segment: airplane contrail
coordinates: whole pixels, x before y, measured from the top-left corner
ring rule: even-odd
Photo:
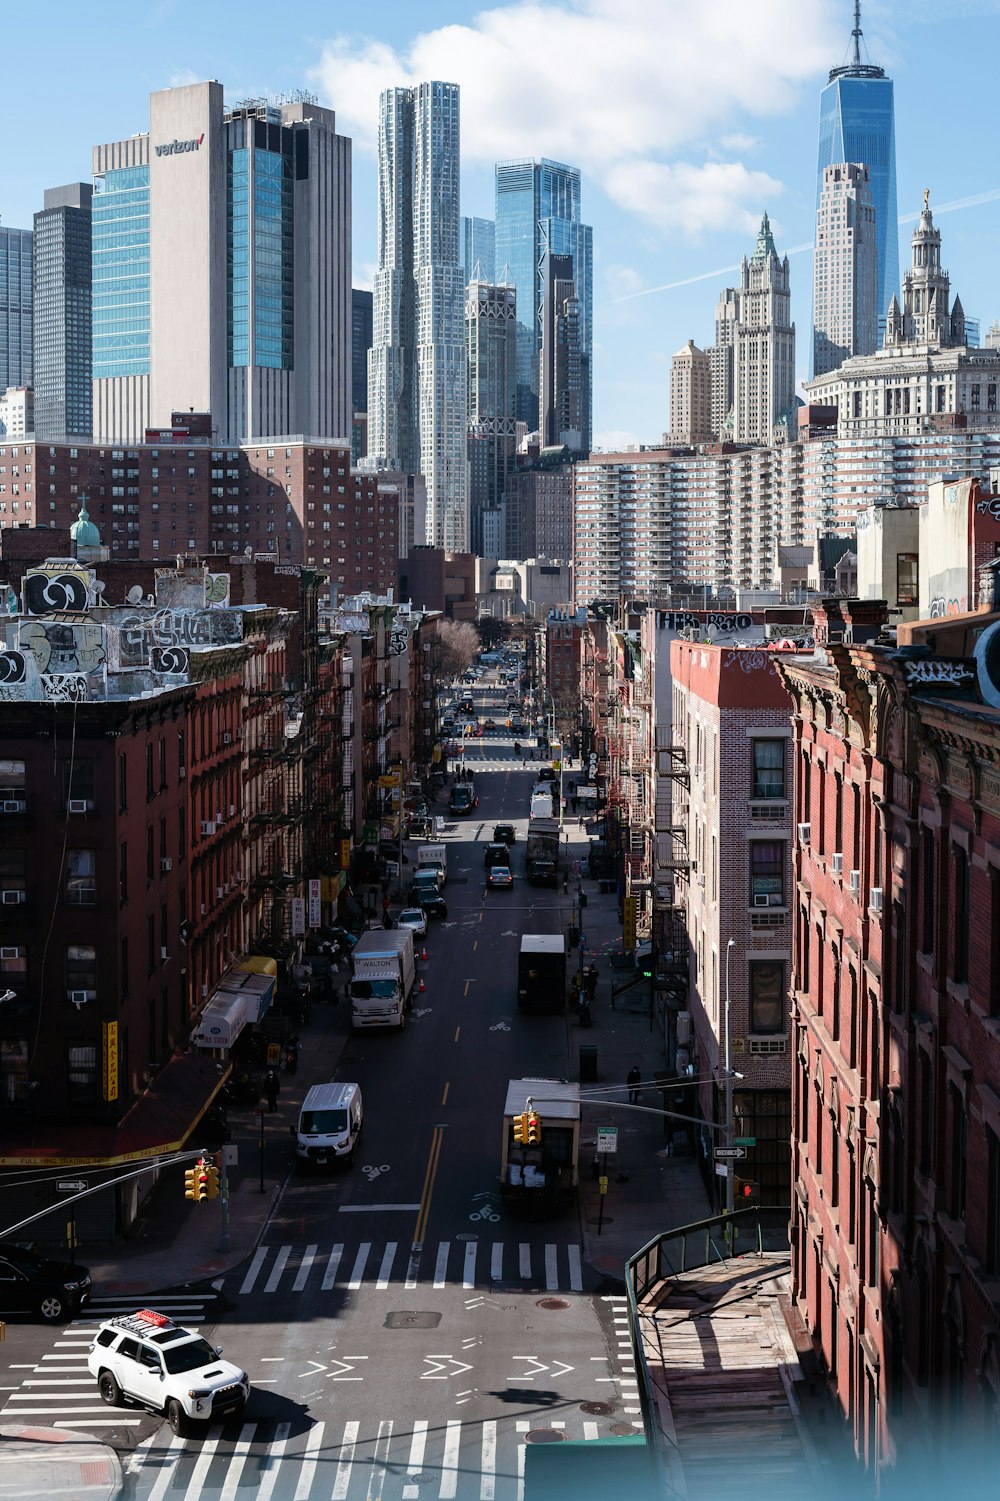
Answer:
[[[606,300],[602,305],[615,304],[681,288],[707,280],[712,280],[739,271],[740,265],[736,264],[714,270]],[[1000,199],[1000,187],[931,207],[933,214],[938,215],[983,205]],[[788,249],[785,253],[790,256],[814,250],[812,241]],[[902,224],[919,221],[920,211],[898,216],[898,223]]]

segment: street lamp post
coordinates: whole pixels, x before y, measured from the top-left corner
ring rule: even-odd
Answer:
[[[732,1148],[734,1144],[733,1077],[731,1066],[731,1007],[730,984],[730,956],[736,940],[731,938],[727,941],[726,956],[725,989],[725,1139],[727,1148]],[[726,1212],[732,1214],[734,1207],[734,1177],[733,1158],[729,1156],[726,1162]]]

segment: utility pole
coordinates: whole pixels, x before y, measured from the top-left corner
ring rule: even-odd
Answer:
[[[726,956],[725,989],[725,1140],[727,1148],[732,1148],[734,1144],[733,1077],[731,1066],[731,1007],[730,984],[730,956],[736,940],[731,938],[727,941]],[[726,1212],[731,1215],[734,1209],[734,1166],[732,1156],[726,1160]]]

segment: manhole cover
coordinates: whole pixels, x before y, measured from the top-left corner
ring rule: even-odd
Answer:
[[[430,1329],[438,1326],[442,1317],[441,1313],[432,1311],[427,1312],[408,1310],[388,1313],[383,1326],[388,1329]]]
[[[440,1477],[437,1472],[406,1473],[406,1483],[418,1486],[427,1486],[435,1484],[439,1481]]]
[[[614,1217],[609,1215],[604,1215],[603,1221],[599,1221],[598,1217],[590,1217],[588,1220],[588,1224],[595,1226],[600,1223],[604,1225],[612,1225],[615,1221]]]
[[[609,1415],[614,1411],[614,1407],[612,1403],[599,1401],[588,1401],[580,1404],[580,1410],[586,1414],[592,1416],[605,1416]]]
[[[550,1428],[542,1428],[529,1431],[525,1436],[525,1442],[531,1444],[551,1443],[564,1441],[565,1437],[564,1431]]]
[[[466,1242],[478,1241],[478,1235],[472,1232],[463,1232],[456,1235],[455,1238],[457,1241]]]
[[[537,1306],[548,1311],[554,1311],[565,1310],[571,1306],[567,1300],[561,1298],[549,1297],[538,1301]]]
[[[611,1425],[609,1431],[612,1436],[620,1437],[633,1436],[640,1431],[635,1425],[627,1422],[618,1422]]]

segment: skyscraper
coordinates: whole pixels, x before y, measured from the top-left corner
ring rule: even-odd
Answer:
[[[539,364],[546,253],[571,256],[579,306],[579,328],[583,380],[582,447],[590,449],[592,422],[592,228],[581,223],[581,178],[579,169],[542,158],[539,162],[530,160],[501,162],[496,165],[496,266],[507,267],[517,291],[518,347],[518,418],[533,427],[539,419]]]
[[[734,389],[733,384],[733,370],[736,320],[737,316],[737,294],[735,289],[729,288],[723,291],[716,306],[715,327],[715,341],[706,351],[710,362],[711,384],[711,431],[714,438],[721,439],[726,432],[731,432]]]
[[[712,389],[710,356],[690,340],[673,356],[671,364],[669,395],[669,423],[668,442],[684,445],[694,445],[712,441]]]
[[[540,360],[539,430],[543,447],[564,446],[576,451],[583,450],[584,369],[580,335],[580,307],[576,287],[572,256],[549,253],[545,255]]]
[[[368,399],[367,370],[368,353],[373,341],[373,296],[372,291],[354,288],[352,292],[352,405],[354,413],[367,411]]]
[[[869,167],[861,164],[843,163],[825,167],[816,224],[813,300],[813,369],[815,376],[834,369],[851,355],[875,353],[878,339],[876,217],[871,195]]]
[[[30,386],[32,382],[32,299],[33,281],[32,258],[32,232],[0,225],[0,393],[8,387]]]
[[[146,426],[168,426],[172,410],[210,411],[220,442],[249,442],[292,432],[347,439],[351,424],[351,142],[336,133],[334,113],[302,94],[286,100],[250,99],[226,109],[221,84],[214,81],[160,91],[150,96],[150,132],[95,148],[93,217],[94,429],[99,441],[138,441]]]
[[[737,314],[734,343],[734,407],[733,440],[738,443],[771,444],[777,423],[790,414],[794,401],[795,377],[795,329],[790,317],[790,285],[788,257],[778,260],[768,218],[765,212],[751,261],[742,258],[740,286],[737,290]]]
[[[89,438],[92,430],[92,186],[82,182],[44,191],[43,209],[34,215],[33,284],[34,414],[36,439],[63,442],[69,437]]]
[[[461,240],[462,262],[466,285],[475,278],[491,285],[495,280],[495,222],[484,218],[461,216]]]
[[[817,185],[817,210],[820,204],[825,168],[838,163],[858,163],[868,166],[875,217],[878,274],[877,309],[881,334],[890,297],[899,293],[899,258],[897,220],[893,85],[881,67],[861,61],[860,0],[854,0],[853,57],[849,64],[830,70],[828,84],[821,93]]]
[[[468,359],[468,397],[470,501],[470,550],[484,556],[488,522],[484,529],[484,517],[499,520],[508,475],[517,446],[516,395],[516,296],[514,287],[473,279],[467,288],[465,310]]]
[[[415,541],[461,552],[468,546],[468,518],[466,350],[464,320],[464,282],[459,253],[459,192],[460,134],[458,85],[429,81],[412,88],[388,89],[380,97],[378,157],[379,210],[378,265],[373,284],[373,346],[369,355],[369,457],[381,466],[425,476],[426,516],[415,518]]]

